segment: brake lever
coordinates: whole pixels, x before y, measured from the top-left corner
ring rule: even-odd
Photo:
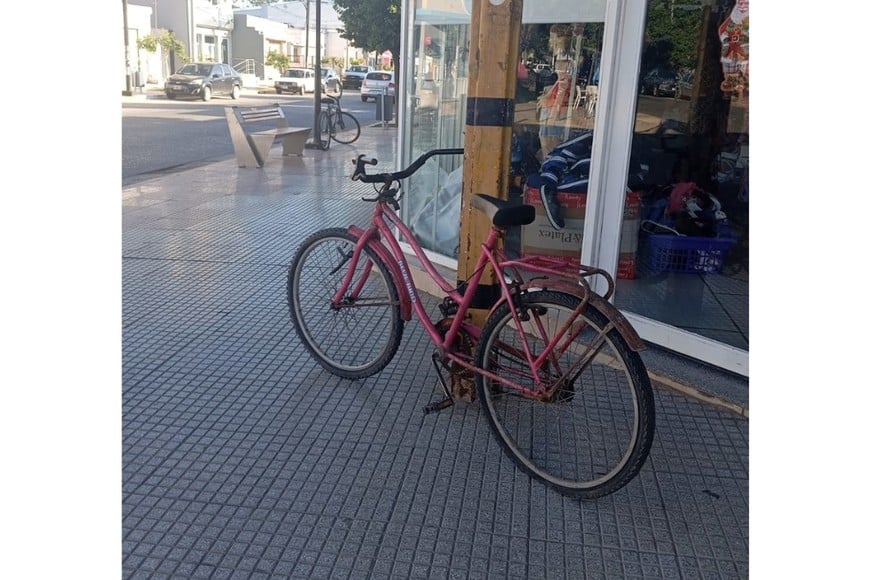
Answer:
[[[396,211],[399,211],[400,207],[397,199],[393,196],[392,196],[387,199],[388,204]]]

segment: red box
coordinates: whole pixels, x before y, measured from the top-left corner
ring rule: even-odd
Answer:
[[[536,218],[533,223],[522,227],[521,252],[523,256],[550,256],[567,257],[579,265],[586,208],[587,193],[557,193],[557,197],[564,211],[565,227],[558,231],[550,225],[541,201],[539,188],[526,187],[524,191],[524,203],[534,206],[536,210]],[[621,238],[617,277],[623,279],[635,279],[636,259],[641,208],[641,195],[636,192],[628,192],[626,197],[623,228]]]

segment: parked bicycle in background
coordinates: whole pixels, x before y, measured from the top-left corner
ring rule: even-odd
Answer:
[[[329,149],[331,140],[344,144],[350,144],[357,140],[360,134],[360,125],[358,120],[351,114],[341,109],[340,96],[324,96],[321,100],[321,110],[317,124],[317,132],[319,141],[323,150]]]

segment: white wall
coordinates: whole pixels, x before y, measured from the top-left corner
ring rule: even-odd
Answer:
[[[138,71],[142,83],[149,82],[162,83],[160,53],[150,53],[137,47],[137,39],[147,36],[152,33],[151,24],[152,11],[151,7],[132,4],[128,4],[127,15],[129,46],[129,61],[131,74]],[[126,69],[121,74],[122,84],[126,88]],[[122,66],[125,64],[122,58]]]

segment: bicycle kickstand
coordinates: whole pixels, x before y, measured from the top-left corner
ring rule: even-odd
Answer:
[[[423,407],[424,414],[429,414],[446,409],[454,404],[454,400],[447,386],[440,368],[439,367],[440,360],[438,353],[433,353],[432,358],[433,365],[437,374],[438,382],[445,394],[446,398],[429,404]]]

